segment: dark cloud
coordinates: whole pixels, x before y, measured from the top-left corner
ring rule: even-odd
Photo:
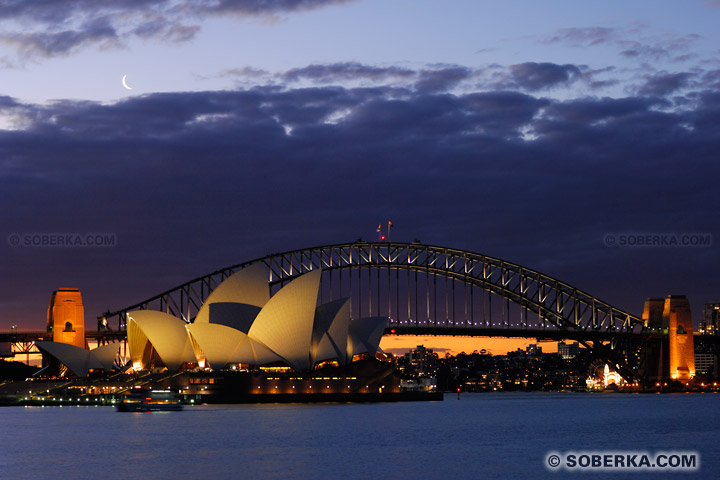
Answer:
[[[419,77],[415,85],[418,90],[424,92],[437,92],[450,90],[459,84],[459,83],[472,77],[473,71],[467,67],[461,66],[448,66],[434,69],[423,70],[419,72]]]
[[[5,22],[0,41],[15,48],[21,59],[67,55],[81,48],[92,46],[107,47],[110,41],[117,45],[132,37],[153,38],[171,42],[184,42],[193,39],[201,27],[187,22],[195,22],[209,16],[228,15],[249,16],[274,15],[318,8],[350,2],[355,0],[246,0],[240,1],[218,0],[204,2],[159,0],[115,0],[103,1],[81,0],[42,0],[29,2],[14,0],[0,0],[0,22]]]
[[[551,36],[544,40],[549,43],[567,43],[571,45],[583,47],[599,45],[615,41],[618,34],[617,30],[613,28],[603,27],[589,27],[587,28],[571,28],[559,29]]]
[[[530,62],[509,66],[493,65],[488,67],[475,69],[460,65],[430,65],[415,69],[396,66],[380,66],[349,62],[317,64],[292,69],[278,74],[246,67],[223,71],[219,76],[230,76],[246,83],[256,81],[263,82],[274,81],[280,85],[294,84],[300,82],[309,82],[316,85],[393,85],[402,89],[412,89],[419,93],[440,93],[457,90],[468,91],[479,88],[493,90],[500,89],[523,90],[531,92],[572,85],[580,80],[592,88],[601,88],[619,83],[617,79],[601,77],[613,69],[598,69],[592,70],[587,67],[569,64],[539,63]]]
[[[662,104],[659,100],[635,97],[628,97],[624,98],[583,98],[559,102],[555,102],[544,111],[545,119],[554,125],[560,122],[580,125],[592,125],[601,122],[611,122],[649,111]]]
[[[685,72],[680,73],[661,73],[648,77],[646,82],[638,91],[639,95],[656,96],[666,96],[679,90],[687,86],[692,78],[692,74]]]
[[[347,62],[343,63],[323,64],[315,64],[300,68],[291,69],[281,75],[282,80],[289,82],[296,82],[302,80],[307,80],[325,83],[345,82],[355,80],[360,80],[365,79],[375,81],[384,81],[395,78],[406,78],[413,77],[417,74],[412,70],[394,66],[390,67],[379,67],[366,65],[354,62]]]
[[[614,86],[620,84],[620,81],[616,79],[599,80],[593,79],[588,80],[588,86],[593,90],[597,90]]]
[[[499,86],[506,88],[519,88],[531,91],[543,90],[571,84],[581,78],[581,71],[576,65],[560,65],[552,63],[543,63],[528,62],[509,66],[509,71],[506,77],[503,81],[499,82]]]
[[[1,95],[3,96],[0,96],[0,109],[4,109],[3,110],[11,108],[18,107],[22,106],[22,104],[15,99],[11,97],[5,95]]]
[[[67,21],[77,16],[121,15],[125,14],[140,15],[165,14],[240,13],[257,15],[320,8],[330,5],[347,3],[354,0],[245,0],[241,1],[227,0],[210,0],[202,2],[162,0],[106,0],[102,2],[91,0],[41,0],[29,2],[18,0],[0,0],[0,18],[6,18],[26,20],[52,25]]]
[[[670,56],[670,51],[666,48],[662,46],[653,44],[646,44],[632,41],[634,42],[623,42],[624,49],[620,51],[620,55],[632,59],[647,59],[656,60],[668,57]]]
[[[135,35],[142,38],[157,38],[172,42],[183,42],[192,40],[200,29],[200,26],[196,25],[173,24],[162,17],[157,17],[151,20],[144,21],[135,28],[131,30],[131,34]]]
[[[3,240],[12,233],[53,232],[110,232],[117,235],[118,245],[111,249],[0,248],[2,306],[5,316],[39,329],[49,293],[62,285],[82,288],[87,316],[129,304],[217,268],[273,252],[373,237],[376,224],[389,218],[397,225],[394,239],[440,244],[486,253],[544,271],[638,314],[644,297],[698,291],[693,300],[710,300],[715,266],[720,260],[717,247],[676,249],[610,249],[602,244],[604,234],[630,232],[707,232],[720,239],[718,227],[712,221],[720,207],[715,178],[720,174],[716,154],[720,140],[720,96],[710,83],[691,83],[692,91],[672,90],[688,99],[682,110],[657,95],[621,98],[583,98],[556,100],[511,90],[452,93],[414,88],[416,77],[406,86],[285,88],[269,86],[223,91],[148,94],[109,104],[65,100],[39,106],[0,96],[0,111],[17,129],[0,131],[0,219]],[[549,75],[519,87],[551,85],[564,77]]]
[[[236,68],[230,69],[225,70],[222,74],[224,76],[244,76],[257,77],[269,75],[269,72],[264,70],[251,67],[244,67],[240,68]]]
[[[99,14],[118,13],[146,8],[152,9],[156,8],[161,9],[171,4],[170,0],[112,0],[101,2],[96,2],[92,0],[42,0],[31,2],[27,2],[20,0],[0,0],[0,18],[7,18],[38,22],[46,24],[60,24],[78,15],[95,17]]]
[[[712,70],[703,74],[703,83],[710,86],[716,90],[720,90],[720,70]]]
[[[0,42],[16,48],[22,57],[49,57],[66,55],[89,45],[107,45],[118,41],[118,35],[113,26],[102,19],[82,25],[76,30],[66,30],[54,32],[0,34]]]
[[[460,83],[473,77],[474,71],[468,67],[455,65],[436,66],[416,70],[395,66],[377,66],[362,64],[355,62],[343,62],[327,64],[316,64],[289,70],[278,76],[283,83],[305,80],[320,84],[346,84],[350,82],[367,82],[380,83],[397,82],[425,93],[450,91]],[[239,74],[243,76],[242,70]]]
[[[253,14],[257,15],[271,13],[289,12],[301,10],[307,10],[325,7],[329,5],[348,3],[355,0],[253,0],[247,1],[227,0],[215,0],[198,4],[187,2],[200,12]]]
[[[610,46],[619,50],[620,54],[627,58],[643,60],[667,60],[681,62],[693,57],[686,51],[700,38],[698,34],[680,35],[666,34],[656,35],[641,27],[622,28],[596,27],[588,27],[584,28],[571,28],[559,29],[549,37],[541,40],[546,43],[562,43],[581,48],[601,46]]]

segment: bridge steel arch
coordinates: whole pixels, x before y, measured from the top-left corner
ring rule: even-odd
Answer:
[[[497,336],[557,339],[576,339],[613,364],[625,378],[636,379],[638,366],[628,364],[628,345],[649,334],[640,318],[613,306],[571,285],[532,269],[494,257],[451,248],[412,243],[359,242],[329,245],[272,254],[262,258],[222,268],[130,306],[104,315],[109,321],[116,320],[120,331],[125,329],[127,312],[138,309],[155,309],[172,314],[190,323],[202,304],[216,286],[235,272],[259,261],[267,266],[269,288],[276,290],[289,281],[311,270],[323,269],[321,301],[351,297],[351,316],[387,315],[390,319],[386,333],[407,334]],[[492,308],[492,297],[500,298],[500,312]],[[517,310],[511,319],[511,303]],[[418,298],[425,296],[422,309]],[[441,315],[444,300],[445,318]],[[464,313],[458,314],[457,303]]]
[[[269,268],[268,281],[271,287],[283,284],[310,270],[321,269],[328,272],[345,269],[407,270],[450,279],[482,288],[533,312],[548,322],[547,327],[564,328],[569,330],[592,331],[609,331],[617,333],[640,333],[643,323],[641,319],[594,297],[578,288],[539,272],[501,259],[471,252],[416,243],[379,243],[357,242],[353,243],[316,247],[269,255],[265,257],[220,269],[125,308],[104,314],[108,319],[115,317],[122,321],[123,314],[131,310],[151,308],[168,312],[190,322],[199,308],[215,287],[233,273],[251,264],[262,262]],[[400,319],[391,319],[391,325],[401,326]],[[406,325],[420,324],[405,318]]]

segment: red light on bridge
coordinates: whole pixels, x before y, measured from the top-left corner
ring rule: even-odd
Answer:
[[[391,329],[390,333],[393,334],[397,331],[395,329]]]

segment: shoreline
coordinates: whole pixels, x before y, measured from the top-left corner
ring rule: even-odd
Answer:
[[[397,392],[375,393],[309,393],[287,394],[283,393],[271,394],[251,394],[233,397],[226,395],[204,395],[196,402],[195,395],[180,396],[184,405],[246,404],[299,403],[383,403],[429,401],[443,401],[445,393],[441,392]],[[59,406],[115,406],[122,400],[122,395],[96,395],[98,396],[62,397],[40,397],[36,396],[0,399],[0,407],[23,406],[21,407],[34,406],[46,407]]]

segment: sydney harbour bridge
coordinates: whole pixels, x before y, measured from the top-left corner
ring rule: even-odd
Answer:
[[[385,335],[440,335],[531,338],[541,340],[576,340],[614,368],[629,381],[645,380],[646,344],[661,339],[664,333],[646,328],[641,319],[560,280],[520,265],[477,253],[416,243],[380,242],[359,242],[331,245],[279,253],[223,268],[116,311],[104,313],[103,318],[116,336],[125,331],[129,310],[152,309],[169,313],[190,323],[205,300],[217,285],[237,271],[259,262],[266,266],[271,294],[293,279],[311,270],[322,269],[322,277],[319,302],[326,302],[339,298],[350,298],[351,317],[385,316],[389,318]]]
[[[575,340],[590,350],[594,356],[608,364],[628,381],[647,385],[662,358],[669,351],[667,329],[649,326],[643,320],[567,283],[532,269],[500,259],[477,253],[450,248],[413,243],[356,241],[352,243],[330,245],[277,253],[220,269],[126,307],[101,315],[97,332],[85,332],[100,343],[126,339],[127,312],[145,309],[164,311],[191,324],[203,303],[219,284],[234,273],[251,265],[262,264],[266,267],[271,295],[295,278],[312,270],[322,269],[319,303],[341,298],[350,298],[351,318],[377,316],[388,317],[385,335],[432,335],[525,338],[543,340]],[[31,353],[34,341],[43,338],[42,332],[15,332],[1,335],[0,341],[11,342],[15,353]],[[695,350],[717,352],[720,348],[719,336],[699,335],[695,342]]]

